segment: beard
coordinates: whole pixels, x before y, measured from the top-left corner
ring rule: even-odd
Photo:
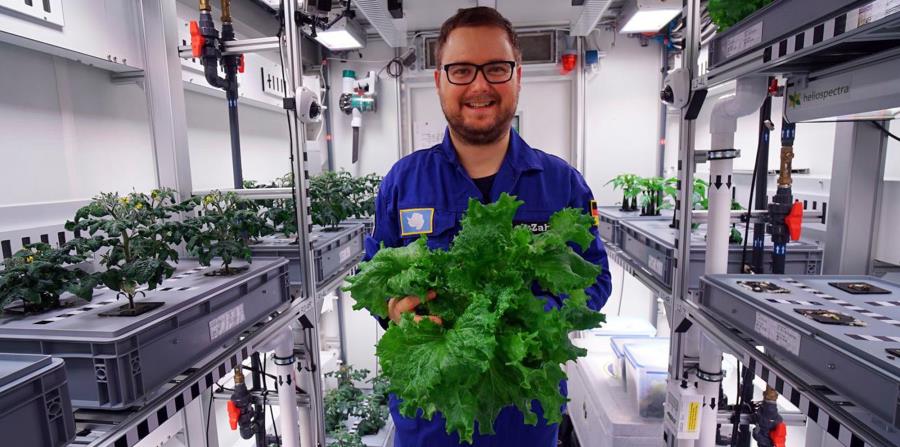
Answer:
[[[517,104],[517,98],[513,99],[511,106],[501,99],[499,95],[490,95],[486,97],[478,97],[498,103],[498,112],[488,125],[476,126],[467,124],[463,112],[466,100],[460,101],[459,108],[454,112],[449,111],[444,101],[440,101],[443,112],[451,130],[466,143],[472,145],[486,145],[496,142],[509,132]]]

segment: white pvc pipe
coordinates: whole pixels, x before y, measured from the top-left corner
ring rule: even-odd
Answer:
[[[280,431],[283,447],[301,447],[300,418],[295,387],[297,380],[295,369],[295,362],[293,350],[293,334],[291,326],[287,326],[270,341],[270,345],[274,351],[275,357],[275,365],[276,385],[278,396],[280,416]],[[312,445],[306,436],[302,445],[307,446]]]
[[[733,159],[710,160],[710,185],[708,189],[708,217],[707,248],[705,270],[706,274],[728,273],[728,247],[731,194],[730,188],[726,185],[733,174]],[[710,124],[711,142],[710,151],[734,149],[734,135],[737,129],[737,118],[758,111],[768,94],[767,77],[738,79],[735,94],[729,97],[721,98],[713,107]],[[700,380],[698,390],[705,398],[701,413],[700,437],[696,445],[700,447],[714,447],[717,427],[717,412],[719,408],[719,382],[711,382]],[[702,333],[699,340],[700,346],[699,367],[703,372],[711,374],[721,374],[722,350],[707,334]]]

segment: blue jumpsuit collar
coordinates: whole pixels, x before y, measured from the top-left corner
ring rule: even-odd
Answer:
[[[542,171],[543,167],[535,152],[519,135],[512,127],[510,130],[510,141],[508,150],[504,161],[504,165],[509,165],[517,174],[531,170]],[[456,152],[455,148],[450,137],[449,128],[446,128],[444,138],[440,148],[448,162],[461,167]]]

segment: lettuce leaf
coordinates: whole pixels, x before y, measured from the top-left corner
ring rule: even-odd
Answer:
[[[420,408],[429,421],[439,411],[446,419],[447,434],[457,432],[463,442],[472,442],[476,421],[481,434],[493,434],[493,422],[503,407],[514,405],[525,415],[525,422],[534,426],[539,421],[530,404],[538,400],[549,423],[561,422],[561,408],[567,399],[560,394],[559,383],[567,377],[560,365],[586,355],[586,351],[573,345],[568,336],[571,331],[594,328],[604,321],[603,315],[588,309],[585,289],[595,282],[602,269],[573,252],[572,245],[585,249],[595,240],[589,230],[594,220],[577,209],[565,209],[552,215],[547,232],[535,235],[525,226],[513,226],[513,216],[523,203],[504,193],[496,203],[485,205],[472,199],[459,231],[448,251],[428,249],[425,236],[402,248],[383,248],[368,262],[361,264],[359,273],[348,280],[355,310],[365,309],[381,318],[388,318],[387,297],[424,296],[429,289],[437,292],[437,298],[418,306],[427,314],[441,316],[442,326],[425,319],[414,323],[412,313],[404,314],[399,324],[391,323],[376,349],[384,376],[390,380],[390,390],[401,398],[400,413],[413,418]],[[566,297],[561,308],[546,309],[546,300],[532,293],[534,282],[547,292]]]

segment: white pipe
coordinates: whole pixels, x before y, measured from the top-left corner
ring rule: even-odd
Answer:
[[[295,359],[293,351],[293,333],[290,325],[279,332],[268,344],[274,351],[275,372],[280,414],[279,419],[283,447],[301,447],[300,419],[295,388],[297,381],[295,370]],[[307,446],[312,445],[306,436],[302,445]]]
[[[767,95],[768,89],[767,78],[763,77],[737,79],[735,94],[727,97],[720,98],[713,107],[710,121],[711,143],[710,150],[729,149],[734,148],[734,135],[737,129],[737,119],[758,111]]]
[[[705,270],[706,274],[728,273],[728,243],[731,199],[730,180],[733,173],[733,158],[710,160],[710,185],[708,191],[708,209],[707,248]],[[711,142],[710,151],[734,149],[734,135],[737,129],[737,119],[759,110],[768,93],[767,78],[738,78],[735,95],[720,99],[713,107],[710,124]],[[700,447],[715,447],[717,416],[719,405],[719,382],[700,380],[698,390],[704,397],[704,405],[701,412],[700,437],[696,445]],[[721,375],[722,351],[706,333],[700,335],[700,352],[699,367],[704,373]]]

